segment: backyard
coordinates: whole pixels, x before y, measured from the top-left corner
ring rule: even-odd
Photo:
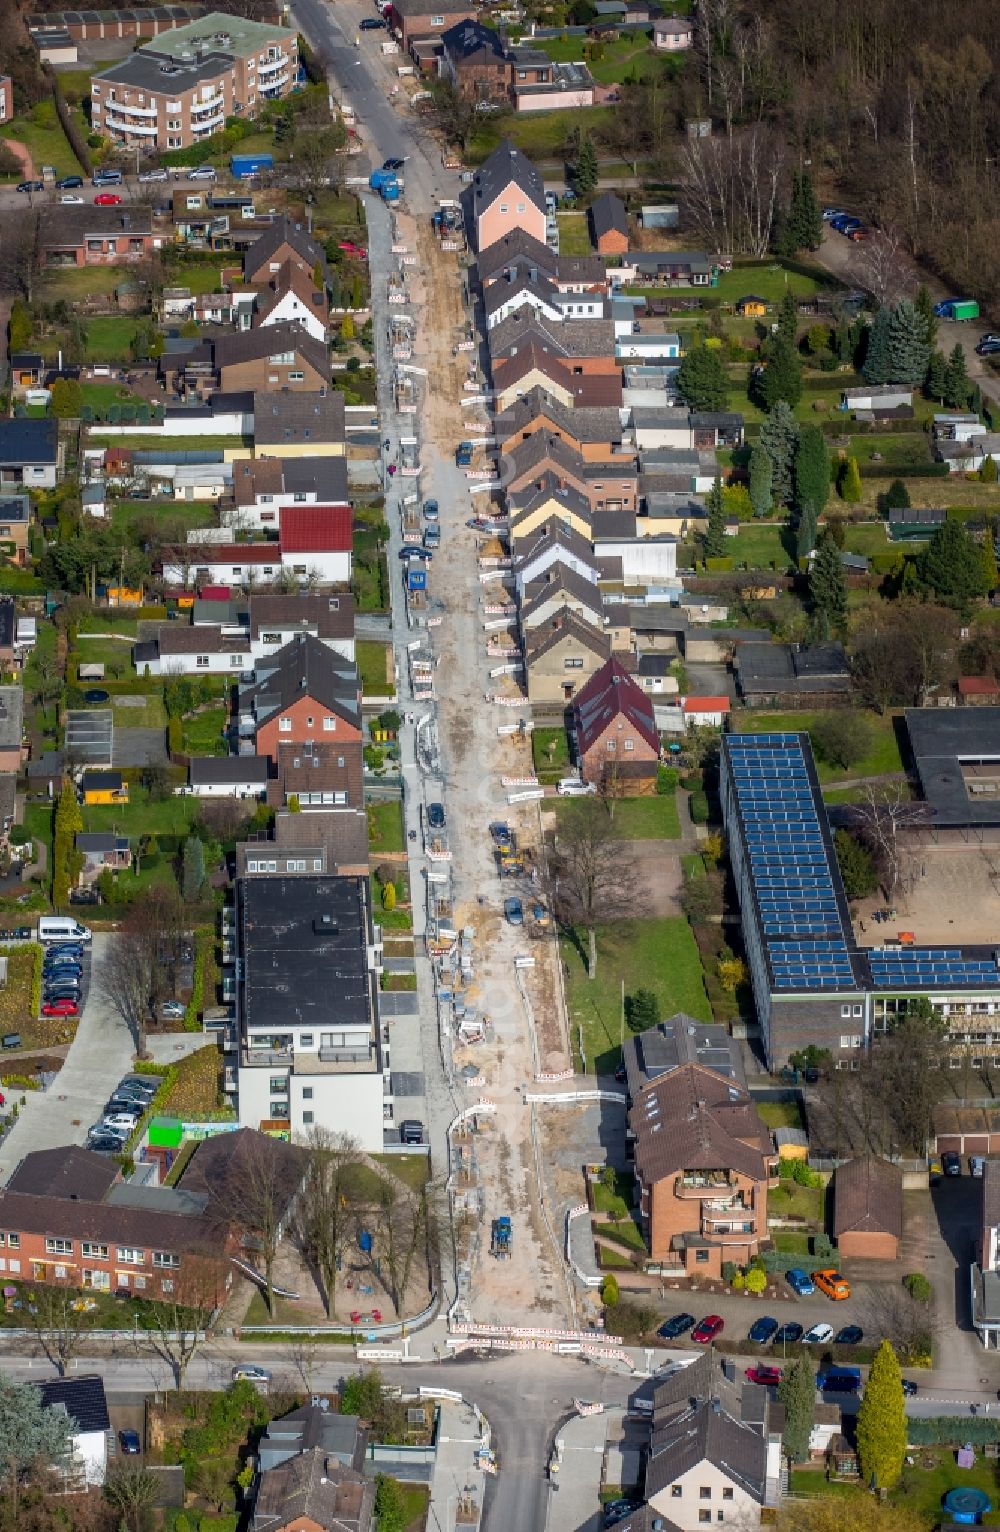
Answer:
[[[943,1523],[943,1496],[956,1487],[980,1488],[996,1504],[1000,1490],[1000,1475],[997,1464],[986,1459],[977,1451],[975,1464],[970,1470],[957,1467],[955,1451],[949,1447],[934,1446],[917,1448],[913,1455],[916,1459],[912,1466],[905,1466],[900,1484],[890,1494],[889,1499],[908,1513],[913,1532],[927,1532]],[[801,1468],[792,1470],[789,1488],[794,1496],[834,1496],[855,1502],[858,1516],[862,1518],[869,1496],[856,1482],[827,1481],[821,1469]],[[984,1517],[981,1525],[1000,1525],[1000,1512],[990,1512]]]
[[[130,802],[125,805],[105,805],[83,806],[81,812],[86,832],[115,831],[128,834],[133,841],[143,834],[153,835],[170,834],[185,837],[199,810],[198,798],[181,795],[171,795],[161,799],[151,799],[147,790],[133,783],[130,788]]]
[[[651,989],[658,999],[660,1015],[666,1017],[680,1010],[707,1022],[712,1016],[705,992],[698,950],[686,918],[671,917],[624,922],[600,927],[597,934],[597,971],[594,979],[588,979],[586,968],[587,933],[583,930],[566,933],[560,942],[566,971],[567,1002],[574,1053],[579,1063],[581,1037],[588,1072],[611,1073],[619,1062],[622,1033],[622,987],[624,982],[626,999],[639,988]]]
[[[669,794],[618,799],[609,804],[613,836],[621,841],[642,840],[679,839],[681,835],[678,809],[675,794]],[[546,809],[553,807],[558,815],[573,814],[577,800],[567,796],[546,804]]]
[[[362,693],[365,698],[394,696],[395,682],[392,673],[392,647],[379,641],[359,640],[356,646],[357,662],[362,685]]]
[[[384,802],[369,803],[366,810],[368,820],[370,847],[373,856],[382,853],[402,852],[405,846],[402,804],[398,797]]]
[[[893,716],[864,712],[863,716],[870,730],[870,747],[862,758],[847,768],[832,765],[817,758],[817,770],[821,783],[836,783],[843,780],[903,772],[903,765]],[[778,713],[743,709],[740,714],[740,732],[808,732],[826,715],[808,712]]]
[[[0,137],[13,139],[24,146],[31,154],[35,175],[40,177],[42,166],[50,165],[59,177],[80,174],[81,168],[59,122],[54,101],[49,97],[36,103],[27,116],[15,118],[0,129]],[[75,116],[84,135],[90,130],[78,108]]]

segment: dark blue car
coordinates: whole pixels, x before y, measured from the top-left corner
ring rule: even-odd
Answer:
[[[692,1329],[695,1323],[695,1317],[687,1313],[681,1313],[670,1318],[661,1326],[658,1333],[665,1339],[677,1339],[683,1334]]]
[[[750,1329],[748,1336],[749,1341],[758,1344],[767,1344],[772,1338],[778,1329],[778,1321],[770,1316],[763,1316],[756,1321]]]
[[[792,1268],[785,1273],[786,1280],[795,1293],[801,1296],[808,1296],[814,1293],[815,1285],[811,1278],[801,1268]]]

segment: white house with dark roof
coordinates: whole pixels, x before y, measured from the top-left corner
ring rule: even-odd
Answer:
[[[103,1380],[98,1374],[48,1379],[37,1384],[44,1405],[65,1414],[70,1421],[71,1445],[69,1457],[60,1468],[68,1487],[87,1488],[103,1484],[107,1470],[108,1442],[111,1426]]]

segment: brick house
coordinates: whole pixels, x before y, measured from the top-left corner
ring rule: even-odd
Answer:
[[[250,1532],[369,1532],[373,1525],[375,1482],[356,1469],[336,1461],[320,1446],[312,1446],[278,1465],[261,1471],[258,1479]]]
[[[317,265],[325,268],[324,252],[304,226],[284,215],[275,220],[245,252],[243,260],[244,282],[251,287],[267,284],[289,263],[311,279]]]
[[[494,432],[502,453],[508,453],[535,434],[543,432],[561,441],[587,462],[603,462],[619,453],[623,443],[623,429],[619,410],[613,407],[577,406],[569,409],[541,388],[535,386],[494,418]]]
[[[652,1261],[683,1267],[688,1275],[720,1279],[723,1261],[746,1265],[767,1237],[767,1188],[777,1174],[777,1160],[768,1131],[746,1090],[730,1077],[695,1062],[653,1079],[634,1095],[628,1116],[629,1133],[634,1142],[635,1168],[642,1225]]]
[[[572,484],[559,482],[554,474],[544,474],[540,483],[531,485],[516,495],[509,495],[507,499],[512,552],[521,553],[536,540],[540,528],[552,518],[561,521],[586,541],[590,541],[592,516],[589,500]]]
[[[574,378],[596,374],[621,376],[621,363],[615,360],[614,321],[603,318],[568,318],[555,323],[529,307],[508,315],[489,330],[488,341],[491,371],[495,387],[503,386],[502,367],[534,344],[560,359]]]
[[[498,412],[506,410],[533,388],[538,387],[565,408],[603,406],[621,407],[623,388],[621,371],[609,374],[587,373],[575,370],[572,364],[552,354],[540,345],[532,343],[513,357],[495,367],[495,406]]]
[[[153,232],[151,207],[137,204],[125,206],[57,206],[42,208],[38,225],[38,263],[44,267],[73,267],[133,264],[149,259],[164,241]]]
[[[408,53],[414,40],[440,39],[445,32],[464,20],[474,18],[476,14],[476,6],[471,4],[448,9],[442,4],[435,5],[434,0],[392,0],[391,11],[392,24],[399,32],[403,50]]]
[[[655,790],[656,770],[660,755],[660,741],[651,700],[630,676],[617,658],[612,657],[574,698],[572,716],[576,758],[583,778],[598,787],[614,785],[624,795],[651,793]]]
[[[625,205],[617,195],[611,192],[605,192],[598,196],[591,205],[589,215],[591,238],[595,248],[601,254],[623,255],[629,250],[630,236]]]
[[[513,281],[522,276],[540,275],[562,292],[608,291],[607,265],[598,255],[570,256],[557,254],[548,246],[521,229],[514,229],[477,254],[475,274],[484,290],[497,281]]]
[[[505,139],[475,174],[468,198],[472,216],[468,223],[473,231],[476,250],[485,248],[516,228],[541,241],[545,241],[546,217],[543,182],[540,171],[510,140]]]
[[[501,104],[508,104],[511,69],[503,42],[495,29],[484,27],[478,19],[468,17],[441,34],[440,76],[450,81],[463,100]]]
[[[253,326],[271,327],[288,322],[299,323],[315,341],[325,342],[329,318],[329,308],[325,290],[317,285],[311,273],[304,273],[300,267],[288,260],[264,288],[260,289],[253,313]]]
[[[903,1189],[901,1168],[872,1154],[856,1158],[838,1167],[834,1174],[834,1208],[833,1231],[839,1253],[845,1257],[892,1260],[898,1259],[903,1230]]]
[[[329,358],[324,341],[314,338],[300,323],[286,321],[241,332],[217,335],[195,342],[187,352],[165,352],[159,360],[159,371],[168,392],[182,398],[199,399],[208,397],[215,391],[238,393],[253,391],[314,393],[331,385]]]
[[[503,458],[508,476],[506,486],[508,495],[530,490],[531,486],[540,487],[551,475],[560,484],[569,484],[587,499],[592,512],[602,510],[637,511],[638,475],[634,458],[626,457],[600,462],[585,462],[578,452],[548,432],[540,431],[519,443]]]
[[[241,689],[239,699],[239,725],[241,738],[254,740],[256,755],[267,756],[277,765],[280,744],[352,744],[361,741],[360,684],[356,668],[314,637],[302,633],[277,652],[272,659],[258,661],[255,681]]]

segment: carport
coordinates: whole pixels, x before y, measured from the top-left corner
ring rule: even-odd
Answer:
[[[110,767],[112,763],[113,741],[113,714],[110,708],[89,710],[69,711],[66,715],[64,754],[68,762],[81,765]]]

